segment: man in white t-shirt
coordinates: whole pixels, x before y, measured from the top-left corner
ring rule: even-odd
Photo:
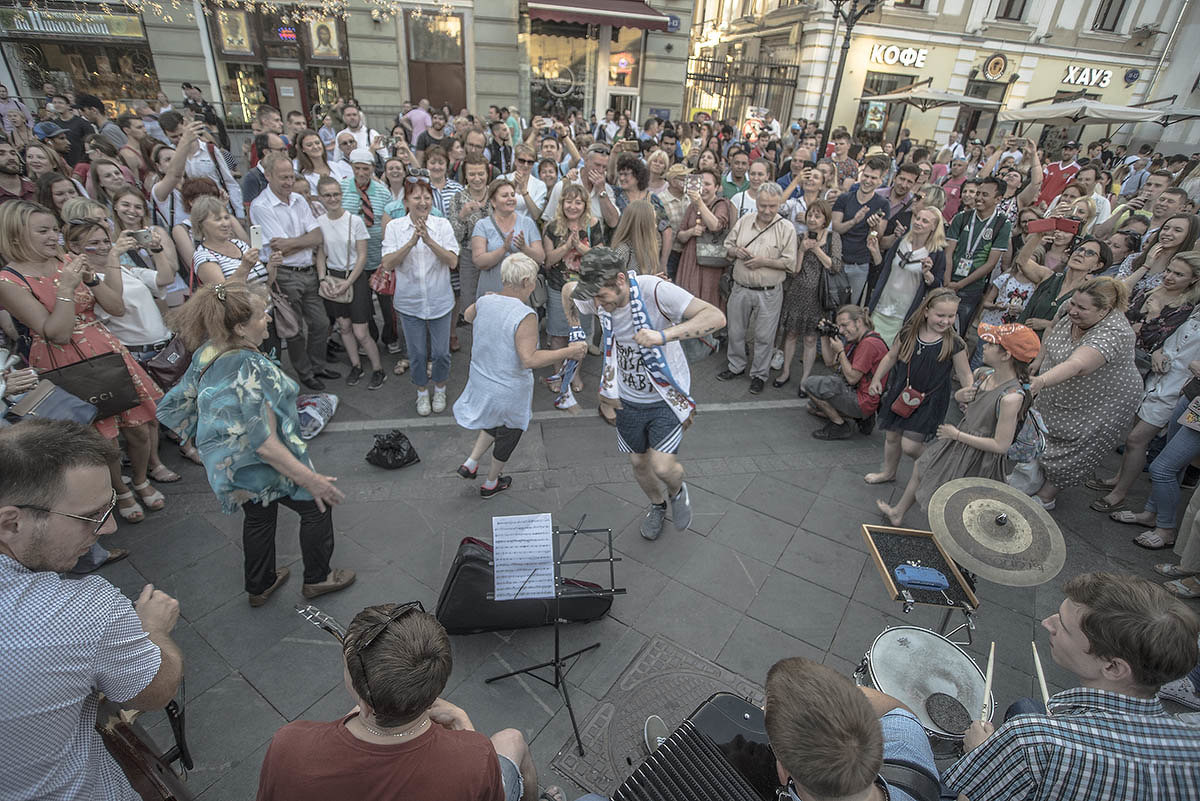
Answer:
[[[369,127],[366,123],[359,108],[355,106],[349,106],[342,110],[343,120],[346,126],[338,133],[348,132],[354,136],[356,144],[354,149],[362,148],[369,149],[380,137],[379,132]],[[386,148],[379,148],[375,153],[386,159],[389,155]]]
[[[670,501],[672,522],[677,530],[684,530],[690,525],[692,512],[683,469],[676,456],[685,428],[691,423],[690,372],[680,341],[712,334],[726,324],[722,311],[670,282],[654,276],[625,273],[622,260],[611,248],[595,247],[582,258],[578,281],[568,283],[562,290],[564,312],[573,326],[579,325],[579,313],[610,315],[612,352],[606,356],[606,368],[601,389],[602,401],[615,405],[619,450],[630,454],[635,477],[651,503],[641,526],[641,535],[650,541],[660,537]],[[656,376],[647,365],[648,358],[666,363]],[[640,302],[631,294],[631,281],[636,281]]]

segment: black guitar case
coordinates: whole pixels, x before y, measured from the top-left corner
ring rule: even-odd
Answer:
[[[461,542],[439,597],[435,616],[450,634],[466,634],[549,625],[554,622],[554,599],[522,599],[496,602],[486,596],[494,590],[493,549],[487,542],[467,536]],[[594,594],[602,588],[597,584],[565,578],[562,583],[563,596],[560,600],[561,619],[570,622],[589,622],[603,617],[611,608],[612,596]]]

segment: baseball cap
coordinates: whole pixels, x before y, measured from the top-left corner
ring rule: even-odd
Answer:
[[[677,163],[669,167],[664,174],[664,176],[667,180],[677,177],[690,174],[694,171],[685,164]]]
[[[34,134],[39,140],[44,141],[59,135],[68,133],[67,130],[53,122],[40,122],[35,125],[33,129]]]
[[[1064,149],[1080,149],[1080,143],[1076,141],[1067,141],[1063,146]]]
[[[624,269],[625,262],[614,249],[606,247],[593,247],[582,257],[578,271],[578,281],[572,297],[583,300],[591,298],[608,282]]]
[[[799,130],[801,129],[801,125],[797,122],[793,122],[790,127],[791,130]]]
[[[998,325],[980,324],[978,328],[979,337],[982,341],[1000,345],[1016,360],[1027,363],[1032,361],[1037,355],[1041,346],[1041,341],[1033,330],[1021,324],[1015,323],[1006,323]]]
[[[365,163],[374,165],[375,159],[371,151],[365,148],[356,148],[350,153],[348,161],[352,164],[359,163]]]

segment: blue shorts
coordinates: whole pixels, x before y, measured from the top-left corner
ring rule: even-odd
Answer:
[[[520,801],[524,790],[523,777],[517,764],[507,757],[501,754],[497,754],[500,766],[505,797],[505,801]]]
[[[684,428],[673,410],[663,401],[646,404],[621,400],[622,408],[616,411],[616,424],[619,450],[624,453],[644,454],[650,449],[663,453],[676,454],[681,443]]]

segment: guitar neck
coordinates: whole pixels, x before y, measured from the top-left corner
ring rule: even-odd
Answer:
[[[296,604],[295,611],[314,625],[329,633],[340,642],[344,641],[346,630],[339,622],[313,605],[306,605]]]

